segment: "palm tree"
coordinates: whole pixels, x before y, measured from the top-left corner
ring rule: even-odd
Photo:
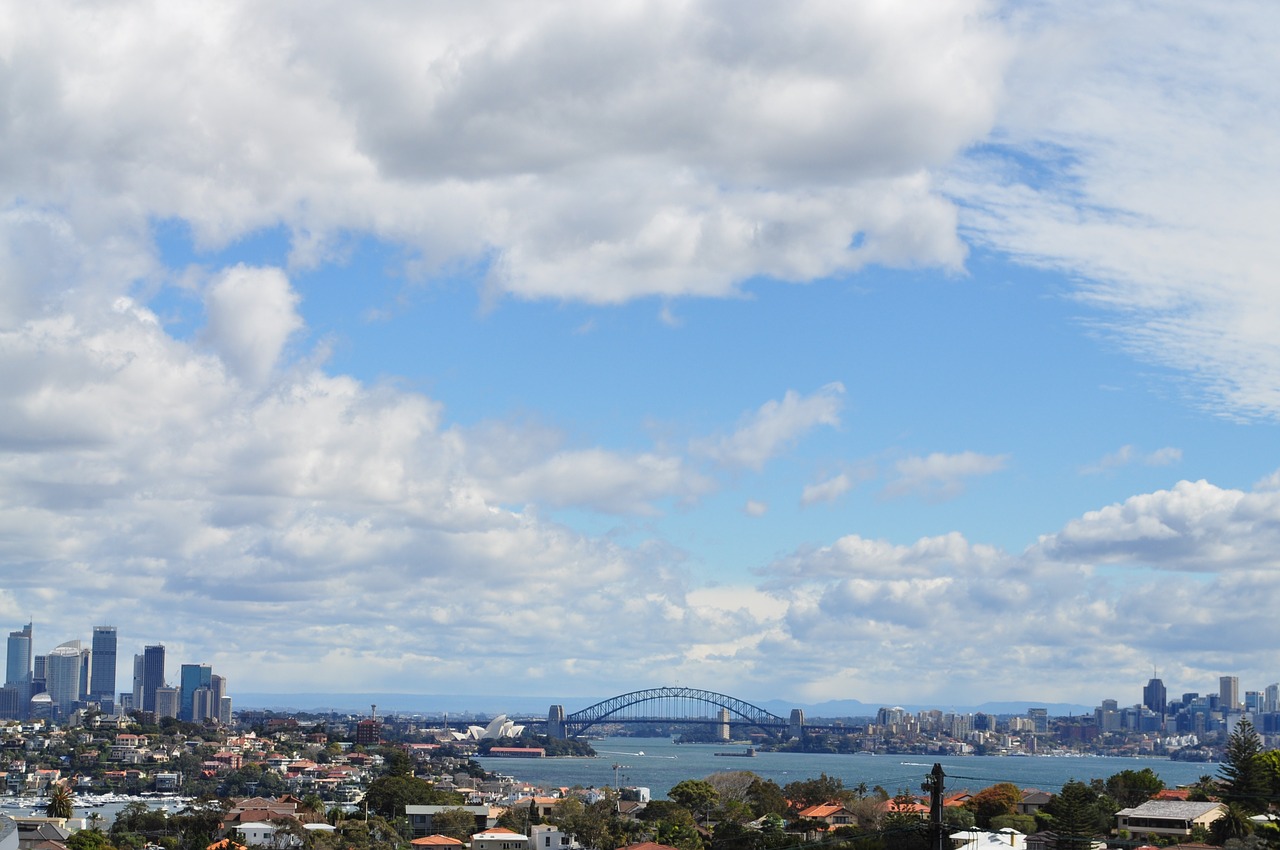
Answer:
[[[71,818],[73,813],[73,793],[66,785],[60,784],[50,787],[45,812],[47,817],[54,818]]]

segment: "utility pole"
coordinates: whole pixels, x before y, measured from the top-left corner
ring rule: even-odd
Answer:
[[[930,818],[929,822],[930,836],[930,850],[946,850],[945,834],[942,815],[943,811],[943,804],[944,774],[940,763],[935,763],[931,772],[924,784],[924,789],[930,792]]]

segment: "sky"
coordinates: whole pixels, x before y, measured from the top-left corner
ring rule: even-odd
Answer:
[[[1280,680],[1274,612],[1280,604],[1280,148],[1280,7],[1268,2],[698,2],[133,2],[0,3],[0,628],[34,622],[36,653],[115,624],[122,658],[164,642],[170,663],[210,663],[235,692],[540,694],[596,697],[677,684],[749,699],[955,704],[1017,699],[1134,704],[1155,670],[1173,693],[1216,691],[1219,675],[1238,675],[1242,694]]]

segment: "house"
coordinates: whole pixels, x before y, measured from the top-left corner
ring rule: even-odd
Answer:
[[[1136,807],[1123,809],[1116,813],[1117,828],[1136,834],[1178,837],[1189,837],[1195,827],[1206,827],[1226,814],[1226,807],[1223,803],[1158,800],[1149,800]]]
[[[11,818],[0,814],[0,850],[18,850],[19,843],[17,823]]]
[[[856,825],[856,814],[841,804],[835,803],[828,803],[811,806],[798,812],[798,817],[811,820],[819,820],[831,827],[847,826]]]
[[[518,798],[512,806],[512,811],[520,813],[528,811],[531,805],[534,809],[536,817],[542,819],[550,818],[555,813],[556,807],[561,801],[559,797],[541,796],[526,797]]]
[[[1022,796],[1016,806],[1016,813],[1020,815],[1033,815],[1037,812],[1053,798],[1053,794],[1033,789],[1023,791]]]
[[[303,842],[301,838],[288,832],[282,831],[277,825],[264,822],[249,822],[240,824],[236,827],[236,831],[243,840],[244,844],[257,847],[282,848],[289,848],[301,846]]]
[[[485,805],[470,806],[444,805],[406,805],[405,811],[414,838],[435,834],[437,830],[433,823],[434,815],[446,810],[462,809],[472,814],[476,821],[476,828],[483,832],[496,826],[498,818],[502,814],[502,809]]]
[[[546,824],[536,824],[530,827],[530,850],[580,850],[581,844],[569,834],[561,831],[558,827]]]
[[[414,847],[426,850],[431,850],[431,848],[460,848],[465,846],[464,842],[458,839],[451,837],[437,834],[414,839],[409,843]]]
[[[471,835],[471,850],[529,850],[529,837],[502,827],[495,827],[482,832]]]
[[[1012,829],[1008,829],[992,832],[975,829],[969,829],[949,835],[955,850],[1026,850],[1026,836]]]

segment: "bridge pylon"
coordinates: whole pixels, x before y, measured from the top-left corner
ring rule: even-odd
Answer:
[[[548,714],[547,729],[548,736],[553,739],[565,739],[565,711],[563,705],[551,704]]]
[[[796,739],[803,738],[805,721],[803,709],[798,708],[794,708],[790,713],[788,728],[788,733],[790,737]]]

